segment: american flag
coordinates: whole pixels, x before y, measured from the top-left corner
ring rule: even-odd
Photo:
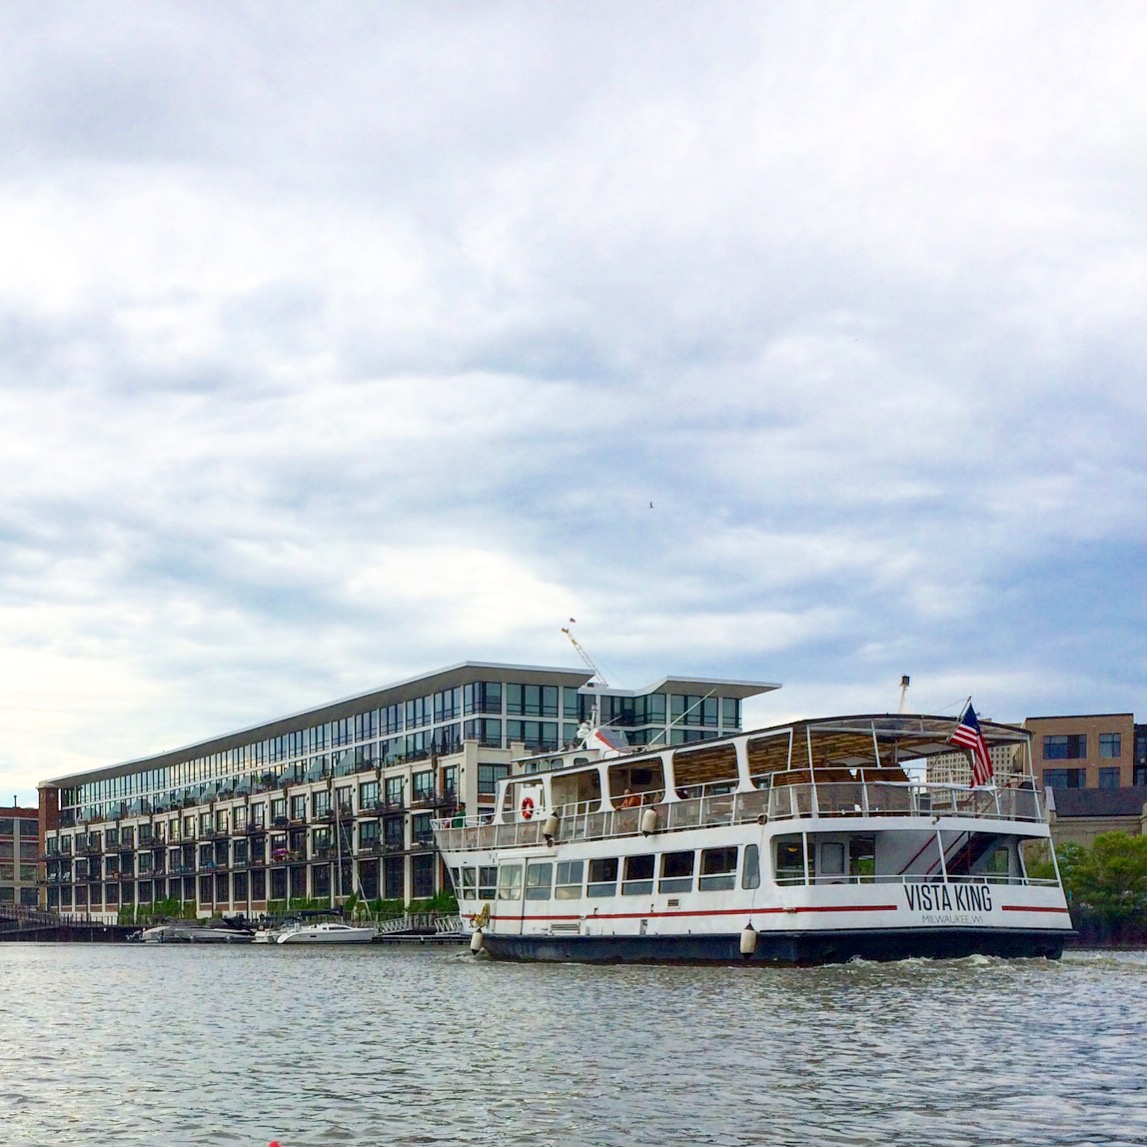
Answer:
[[[970,701],[949,739],[950,742],[972,751],[972,786],[982,786],[987,784],[994,775],[992,763],[974,710]]]

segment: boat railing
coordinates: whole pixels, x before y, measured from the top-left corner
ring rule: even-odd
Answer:
[[[821,817],[929,817],[937,820],[942,817],[1041,822],[1045,819],[1040,794],[1034,789],[971,789],[965,786],[910,782],[852,782],[781,784],[769,788],[671,800],[643,807],[609,810],[589,801],[556,809],[558,832],[552,839],[560,843],[637,835],[649,828],[647,814],[651,808],[655,812],[654,832],[678,831],[760,821]],[[469,823],[456,828],[448,817],[434,823],[437,847],[448,852],[524,847],[546,843],[546,816],[505,823]]]

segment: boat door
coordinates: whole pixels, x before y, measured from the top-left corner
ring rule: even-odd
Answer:
[[[524,871],[524,861],[519,859],[498,862],[498,872],[497,893],[494,914],[497,934],[520,935],[522,930],[524,907],[523,885]]]

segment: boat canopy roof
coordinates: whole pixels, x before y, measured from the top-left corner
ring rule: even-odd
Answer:
[[[959,717],[913,714],[860,714],[795,721],[689,744],[641,747],[609,761],[610,767],[630,766],[671,753],[678,779],[685,782],[692,771],[709,776],[716,765],[729,757],[723,768],[737,775],[730,756],[735,743],[744,742],[751,776],[811,767],[818,774],[825,770],[889,769],[899,771],[904,763],[950,754],[965,754],[965,750],[949,740],[959,723]],[[988,749],[1004,746],[1020,747],[1029,744],[1030,732],[1017,726],[982,720],[979,725]],[[585,754],[531,758],[527,772],[554,772],[586,768],[591,762]]]

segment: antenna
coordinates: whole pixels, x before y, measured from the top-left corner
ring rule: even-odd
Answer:
[[[604,675],[587,652],[573,635],[569,627],[561,627],[561,632],[566,636],[584,663],[593,673],[602,685],[608,687],[608,682]],[[570,618],[570,625],[575,624],[575,619]]]
[[[907,697],[910,680],[909,675],[902,675],[900,682],[900,696],[899,713],[904,714],[907,709]]]

